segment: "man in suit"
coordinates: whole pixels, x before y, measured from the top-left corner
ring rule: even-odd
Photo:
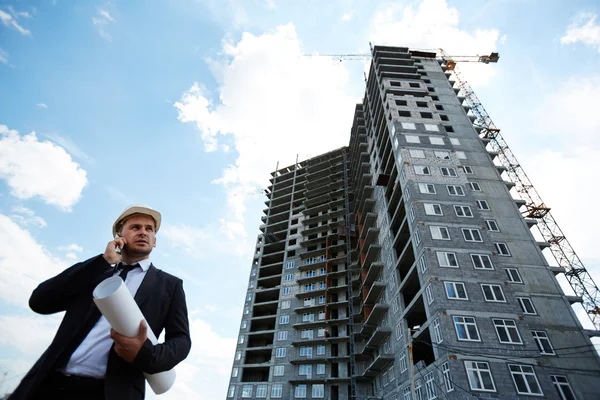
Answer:
[[[46,399],[125,400],[143,399],[145,395],[145,380],[143,373],[153,374],[171,369],[188,356],[191,346],[186,301],[181,279],[155,268],[148,257],[156,245],[155,233],[160,229],[161,215],[157,211],[145,206],[132,206],[123,211],[113,224],[113,240],[108,243],[104,253],[68,268],[60,274],[40,284],[32,293],[29,303],[32,310],[41,314],[50,314],[65,311],[62,322],[51,344],[23,379],[11,396],[10,400]],[[113,275],[121,276],[147,320],[149,327],[141,320],[139,334],[134,337],[125,337],[112,330],[93,302],[92,293],[98,283]],[[147,328],[152,329],[157,338],[165,328],[165,343],[154,345],[146,338]]]

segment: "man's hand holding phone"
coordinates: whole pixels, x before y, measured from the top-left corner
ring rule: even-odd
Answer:
[[[121,254],[117,250],[118,248],[122,249],[127,243],[125,239],[119,236],[114,239],[114,240],[109,242],[103,255],[104,259],[110,264],[118,264],[121,260]]]

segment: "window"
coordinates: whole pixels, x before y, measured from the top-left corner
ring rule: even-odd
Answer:
[[[287,340],[288,335],[288,331],[278,331],[277,334],[277,340]]]
[[[402,373],[406,371],[407,369],[407,360],[406,353],[407,352],[403,351],[402,352],[399,359],[400,371]]]
[[[571,388],[566,376],[562,376],[552,375],[551,377],[553,384],[557,391],[561,400],[576,400],[575,395]]]
[[[254,281],[251,281],[249,284],[249,288],[254,288]]]
[[[416,228],[415,226],[414,237],[415,246],[417,246],[419,245],[421,241],[419,227],[417,226]]]
[[[434,300],[433,294],[432,292],[431,285],[428,285],[426,288],[426,295],[428,303],[429,306]]]
[[[447,185],[447,188],[449,195],[454,196],[463,196],[465,195],[462,186],[454,185]]]
[[[282,358],[286,356],[286,348],[276,348],[276,357],[278,358]]]
[[[431,124],[424,124],[425,129],[428,131],[432,131],[439,132],[439,127],[437,125]]]
[[[466,174],[472,174],[474,173],[471,167],[469,166],[460,166],[459,169],[460,169]]]
[[[326,300],[326,297],[324,295],[320,295],[322,296],[319,296],[319,304],[325,304]]]
[[[424,254],[420,257],[419,262],[419,270],[423,273],[426,271],[428,266],[425,254]]]
[[[248,293],[246,299],[246,301],[251,301],[252,299],[252,293]]]
[[[467,157],[464,151],[458,151],[454,152],[456,153],[458,159],[467,159]]]
[[[325,355],[325,345],[318,345],[317,348],[316,354],[319,355]]]
[[[244,343],[244,336],[242,335],[240,335],[238,339],[238,344],[240,344]]]
[[[400,303],[399,296],[397,295],[393,298],[392,303],[392,307],[393,313],[395,313],[399,310],[400,306]]]
[[[282,294],[284,295],[291,294],[292,292],[292,288],[290,287],[284,287],[283,290]]]
[[[430,168],[427,166],[422,166],[417,165],[413,166],[415,174],[420,175],[431,175]]]
[[[476,200],[477,206],[479,210],[490,210],[489,204],[484,200]]]
[[[235,360],[241,360],[242,353],[241,351],[237,351],[235,356]]]
[[[432,238],[433,239],[446,240],[450,240],[450,236],[449,233],[448,228],[440,226],[430,226],[430,230]]]
[[[326,329],[324,328],[318,328],[317,331],[317,337],[325,337],[325,335]]]
[[[468,298],[465,287],[464,283],[460,282],[444,282],[445,287],[448,300],[449,299],[468,300]]]
[[[443,215],[442,208],[441,210],[441,205],[437,204],[424,203],[424,205],[425,211],[427,215],[439,215],[439,216]]]
[[[433,342],[437,344],[443,343],[443,339],[440,322],[439,318],[436,318],[432,323],[432,334],[431,332]]]
[[[300,349],[300,356],[312,357],[312,347],[308,346],[301,346]]]
[[[481,242],[483,241],[480,233],[478,229],[466,228],[462,228],[462,230],[463,236],[465,241],[470,242]]]
[[[422,102],[418,101],[416,103],[418,107],[420,107],[427,108],[428,106],[426,102]]]
[[[243,320],[241,325],[241,329],[245,329],[247,326],[247,321],[245,320]]]
[[[402,128],[406,130],[415,130],[416,128],[415,124],[413,123],[405,122],[401,122]]]
[[[274,365],[274,370],[273,375],[276,376],[283,376],[284,374],[284,365],[276,365],[275,367]]]
[[[444,143],[443,138],[439,137],[429,137],[430,143],[433,145],[444,145]]]
[[[423,400],[422,389],[422,384],[420,379],[416,381],[415,386],[415,391],[416,399],[419,400]]]
[[[456,177],[457,175],[456,171],[454,168],[442,167],[440,169],[442,175],[445,176]]]
[[[285,277],[285,281],[292,281],[293,279],[293,274],[286,274]]]
[[[409,153],[412,158],[425,158],[425,154],[423,150],[417,149],[409,149]]]
[[[318,320],[324,320],[325,318],[325,312],[323,311],[319,311],[318,316]]]
[[[518,301],[521,308],[524,314],[534,315],[538,314],[537,313],[530,298],[522,297],[517,297]]]
[[[259,384],[258,386],[257,384],[256,394],[256,398],[266,398],[267,396],[267,385],[265,384]]]
[[[436,158],[445,160],[449,160],[450,158],[450,153],[446,151],[434,151],[434,154]]]
[[[450,141],[452,145],[460,145],[460,143],[459,139],[455,138],[450,138]]]
[[[412,135],[405,135],[406,141],[408,143],[420,143],[420,140],[418,136]]]
[[[554,355],[555,353],[552,346],[547,334],[546,331],[532,331],[533,338],[541,354],[546,355]]]
[[[427,194],[436,194],[435,186],[434,184],[424,183],[419,183],[419,189],[420,193]]]
[[[499,256],[509,256],[511,255],[507,245],[506,243],[495,242],[494,245]]]
[[[312,377],[312,365],[308,364],[304,364],[299,366],[299,375],[302,376]]]
[[[504,297],[502,289],[500,285],[492,284],[481,284],[482,292],[483,290],[484,297],[487,302],[505,302],[505,297]]]
[[[402,325],[403,324],[399,323],[395,326],[395,331],[396,339],[399,340],[403,337],[403,330]]]
[[[457,260],[456,254],[455,253],[447,252],[436,252],[438,263],[440,267],[449,267],[458,268],[459,266]]]
[[[310,297],[305,297],[303,301],[303,306],[306,307],[313,306],[315,305],[314,300],[314,298]]]
[[[468,184],[471,190],[474,191],[481,191],[481,187],[480,187],[479,183],[475,182],[468,182]]]
[[[486,362],[465,361],[465,366],[471,390],[484,391],[495,391],[495,387],[494,383],[488,363]]]
[[[295,262],[293,261],[289,261],[285,263],[285,267],[286,269],[290,269],[294,268],[295,264]]]
[[[245,307],[244,310],[244,314],[247,315],[249,314],[250,310],[250,308],[249,307]]]
[[[312,329],[303,329],[301,333],[301,338],[306,339],[313,339],[314,333]]]
[[[244,385],[242,389],[242,398],[251,398],[252,396],[252,392],[253,386],[251,385]]]
[[[536,376],[534,372],[533,367],[526,365],[521,365],[509,364],[509,369],[518,394],[524,394],[543,395],[542,391]]]
[[[314,313],[303,313],[302,320],[302,322],[314,322]]]
[[[317,364],[316,370],[316,374],[319,375],[325,374],[325,364]]]
[[[475,269],[487,269],[492,270],[494,269],[489,256],[484,254],[470,254]]]
[[[518,270],[514,268],[507,268],[506,270],[508,277],[509,281],[515,283],[523,283],[523,281],[520,275]]]
[[[473,217],[472,211],[471,210],[469,206],[464,206],[454,205],[454,209],[457,216],[460,217]]]
[[[514,320],[506,319],[492,319],[500,343],[507,344],[522,344],[522,342],[516,326],[516,322]]]
[[[476,318],[472,317],[454,316],[453,319],[458,338],[458,340],[463,341],[480,341],[479,335],[475,319]]]
[[[235,367],[234,369],[233,367],[232,374],[231,376],[233,377],[237,377],[239,373],[239,368]]]
[[[409,85],[412,88],[418,88],[420,87],[419,83],[414,83],[410,82]]]
[[[307,390],[307,385],[305,384],[300,384],[295,387],[295,398],[306,398]]]
[[[454,390],[454,386],[451,377],[448,362],[444,362],[441,367],[442,373],[443,375],[446,392],[450,392]]]
[[[324,398],[324,384],[313,384],[312,387],[312,398]]]
[[[425,375],[426,387],[427,400],[437,399],[436,387],[434,386],[438,385],[435,382],[434,374],[435,373],[431,372]]]
[[[454,131],[453,127],[451,126],[444,126],[446,132],[451,133],[455,132]]]
[[[289,316],[287,315],[282,315],[284,316],[280,316],[279,323],[280,325],[284,324],[288,324],[289,322]]]
[[[486,228],[487,226],[488,231],[493,232],[498,232],[500,231],[498,226],[495,220],[485,220]]]
[[[396,105],[399,106],[407,106],[407,102],[404,100],[395,100]]]
[[[281,309],[289,309],[291,306],[291,300],[285,300],[281,302]]]
[[[228,398],[230,398],[234,397],[235,393],[235,386],[231,385],[232,386],[229,386],[228,394]]]
[[[282,384],[274,384],[272,385],[271,394],[271,398],[282,398],[282,394],[283,386]]]

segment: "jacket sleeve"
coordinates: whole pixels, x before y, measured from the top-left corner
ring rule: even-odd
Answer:
[[[110,264],[104,259],[102,255],[99,255],[83,262],[75,264],[58,275],[43,282],[34,290],[29,300],[29,306],[35,312],[41,314],[52,314],[66,310],[71,300],[76,296],[83,291],[91,289],[90,286],[94,284],[95,279],[110,268]]]
[[[165,342],[160,344],[154,345],[147,339],[132,363],[143,372],[152,374],[169,370],[173,368],[187,357],[191,348],[191,341],[187,309],[184,290],[182,282],[180,279],[175,288],[165,323]]]

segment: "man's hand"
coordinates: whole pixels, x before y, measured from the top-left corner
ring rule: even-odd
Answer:
[[[114,349],[117,355],[131,364],[147,339],[147,326],[144,320],[141,320],[138,334],[134,337],[127,337],[119,334],[111,328],[110,337],[115,341]]]
[[[103,256],[106,261],[110,264],[118,264],[121,260],[121,254],[117,253],[116,248],[118,247],[122,249],[127,243],[125,239],[121,237],[118,237],[108,243]]]

